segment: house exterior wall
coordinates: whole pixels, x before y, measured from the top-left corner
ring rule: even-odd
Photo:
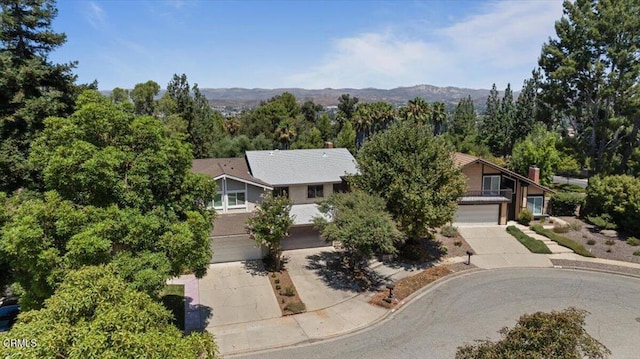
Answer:
[[[506,203],[501,203],[500,205],[500,209],[499,224],[502,225],[506,225],[507,223],[508,208],[508,204]]]
[[[323,198],[308,198],[308,184],[300,185],[289,185],[289,198],[293,204],[310,204],[328,198],[333,192],[333,185],[334,184],[330,183],[323,184]],[[313,183],[309,185],[314,185]]]
[[[228,178],[226,179],[227,191],[232,190],[244,190],[245,188],[245,183],[231,179]]]
[[[478,191],[482,190],[482,164],[473,164],[462,169],[463,174],[467,177],[467,191]]]
[[[216,180],[218,187],[218,192],[222,192],[223,202],[223,208],[216,210],[220,213],[235,213],[250,212],[255,210],[257,204],[262,200],[263,188],[229,178],[224,178],[222,179]],[[245,193],[245,204],[244,206],[232,208],[229,204],[228,198],[229,192],[244,191]]]
[[[262,202],[263,195],[269,192],[271,192],[259,187],[251,185],[247,185],[248,192],[247,195],[247,199],[248,211],[250,212],[255,210],[258,204]]]

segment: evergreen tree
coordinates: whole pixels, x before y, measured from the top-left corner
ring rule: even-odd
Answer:
[[[66,40],[66,34],[54,32],[51,25],[57,13],[54,2],[50,0],[1,0],[0,5],[0,90],[0,191],[12,192],[18,188],[38,184],[37,174],[27,160],[30,143],[43,128],[43,120],[49,116],[66,116],[73,110],[73,102],[78,90],[74,87],[75,75],[71,74],[76,63],[56,64],[49,61],[48,56],[51,52],[64,44]]]

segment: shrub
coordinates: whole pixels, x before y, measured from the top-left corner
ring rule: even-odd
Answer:
[[[634,251],[633,254],[635,256],[640,256],[640,250],[636,250],[638,251]]]
[[[555,225],[553,229],[553,232],[558,233],[567,233],[570,231],[570,227],[566,226],[559,226]]]
[[[523,225],[528,226],[533,219],[533,214],[530,210],[526,208],[522,210],[518,216],[518,222]]]
[[[573,221],[569,222],[569,227],[574,231],[580,231],[582,228],[582,223],[578,221]]]
[[[605,242],[606,245],[610,246],[615,245],[616,241],[613,239],[607,239]]]
[[[283,310],[288,311],[295,314],[304,312],[306,309],[306,307],[304,303],[297,301],[296,302],[292,302],[287,304]]]
[[[628,237],[626,241],[627,244],[632,246],[636,246],[640,245],[640,240],[634,237]]]
[[[533,253],[537,253],[550,254],[552,253],[548,247],[541,241],[533,238],[525,234],[521,230],[514,226],[508,226],[506,229],[507,232],[513,236]]]
[[[446,237],[450,238],[457,237],[459,234],[457,227],[451,226],[452,225],[448,225],[441,228],[441,234]]]
[[[552,196],[549,202],[549,210],[551,215],[558,216],[575,216],[578,209],[580,207],[584,204],[585,195],[580,193],[561,192]]]
[[[530,228],[539,234],[543,235],[562,246],[566,247],[572,250],[577,254],[587,257],[594,257],[594,255],[586,249],[583,245],[565,237],[561,236],[557,234],[552,231],[545,229],[540,225],[535,225]]]
[[[594,239],[590,239],[585,242],[589,245],[595,245],[596,241]]]
[[[616,229],[617,225],[616,224],[612,222],[612,220],[611,216],[607,214],[604,214],[600,216],[587,216],[587,220],[592,224],[596,226],[601,229]]]
[[[280,290],[281,288],[281,287],[278,283],[275,287],[276,290]]]
[[[283,294],[286,296],[294,296],[295,294],[295,288],[294,290],[293,286],[288,286],[284,288]]]
[[[458,247],[462,246],[462,241],[458,240],[457,240],[453,242],[454,246]]]
[[[611,248],[607,248],[606,251],[607,253],[611,253],[612,251],[612,249]]]
[[[275,279],[274,282],[275,284],[279,284],[280,282],[280,280],[279,279]],[[274,276],[275,278],[275,273]]]
[[[633,233],[640,232],[640,178],[626,175],[615,175],[617,176],[594,177],[589,180],[589,184],[585,201],[585,211],[587,215],[594,217],[603,217],[607,214],[610,218],[609,222],[614,223],[622,230],[628,233]]]

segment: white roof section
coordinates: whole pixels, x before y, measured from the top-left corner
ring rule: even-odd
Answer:
[[[274,186],[281,186],[301,184],[340,183],[344,174],[357,174],[356,161],[349,151],[344,148],[325,148],[321,149],[280,150],[266,151],[249,151],[245,153],[251,174],[255,177]]]
[[[299,205],[291,205],[290,215],[293,219],[293,226],[313,224],[313,218],[318,217],[323,217],[328,220],[330,220],[330,218],[320,212],[317,204],[303,204]]]

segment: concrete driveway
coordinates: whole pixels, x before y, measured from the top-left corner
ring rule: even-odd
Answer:
[[[352,290],[341,282],[339,273],[333,272],[327,269],[326,262],[333,259],[335,254],[333,247],[301,249],[285,251],[283,254],[287,260],[286,268],[296,288],[301,299],[305,304],[308,312],[329,307],[348,299],[358,295],[357,291]]]
[[[247,322],[279,317],[282,315],[268,278],[261,261],[248,261],[244,262],[236,262],[211,264],[205,277],[199,280],[199,297],[201,305],[211,308],[212,314],[207,327],[210,327]]]
[[[463,227],[459,227],[458,230],[461,235],[472,248],[475,253],[471,260],[475,266],[486,269],[501,268],[517,266],[522,267],[552,267],[553,265],[546,255],[532,253],[512,236],[506,232],[506,226],[497,226]]]

